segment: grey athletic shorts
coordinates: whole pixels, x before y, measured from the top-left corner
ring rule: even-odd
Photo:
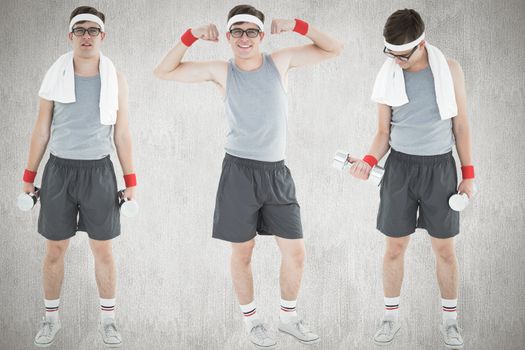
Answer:
[[[91,239],[100,240],[108,240],[114,238],[120,234],[120,219],[116,179],[113,166],[109,156],[98,160],[77,160],[65,159],[50,155],[43,174],[40,195],[41,208],[38,223],[38,232],[50,240],[62,240],[70,238],[75,235],[77,231],[85,231]]]
[[[273,235],[289,239],[298,239],[303,237],[299,205],[296,198],[295,187],[290,171],[283,161],[273,162],[266,162],[241,158],[226,154],[223,161],[222,170],[217,193],[212,237],[231,242],[246,242],[255,237],[257,232],[260,235]]]
[[[445,154],[432,156],[419,156],[406,154],[392,150],[385,164],[385,171],[380,190],[380,205],[377,220],[377,229],[387,236],[394,237],[401,237],[406,236],[414,232],[416,227],[426,229],[432,237],[441,238],[449,238],[459,234],[459,213],[451,209],[448,204],[449,197],[457,192],[457,176],[455,162],[451,152]]]

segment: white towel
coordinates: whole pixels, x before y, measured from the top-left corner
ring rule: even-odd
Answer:
[[[428,55],[429,64],[434,78],[434,83],[436,95],[436,99],[442,121],[457,116],[457,107],[453,82],[451,73],[446,59],[443,53],[437,48],[425,42]],[[409,102],[408,98],[406,94],[405,83],[402,68],[391,58],[387,58],[377,75],[371,97],[373,101],[391,106],[397,107],[405,104]]]
[[[39,96],[47,100],[63,103],[76,103],[74,79],[73,52],[72,50],[57,59],[47,72],[45,76],[39,91]],[[118,82],[116,70],[111,60],[100,53],[99,69],[101,80],[101,85],[99,105],[100,109],[100,122],[104,125],[114,125],[117,119],[118,101]]]

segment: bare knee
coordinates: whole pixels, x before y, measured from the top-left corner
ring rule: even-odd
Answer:
[[[45,259],[47,263],[52,264],[56,264],[63,261],[68,245],[68,241],[48,241],[46,245],[46,250]]]
[[[91,249],[95,260],[95,263],[101,265],[108,265],[113,264],[113,260],[112,245],[110,241],[90,241],[91,245]]]
[[[303,267],[305,262],[305,249],[303,245],[295,247],[292,249],[286,249],[282,251],[282,256],[283,260],[285,260],[289,261],[294,264],[294,265],[299,267]]]
[[[98,264],[105,265],[109,265],[113,263],[113,257],[112,250],[103,249],[98,251],[93,251],[94,258],[96,263]]]
[[[231,258],[233,263],[248,266],[251,262],[252,255],[255,245],[255,240],[249,240],[251,241],[240,243],[232,243],[232,254]]]
[[[391,241],[387,244],[385,252],[385,259],[392,260],[398,260],[403,258],[406,251],[408,245],[408,241]]]
[[[436,248],[434,249],[436,257],[439,261],[444,263],[447,264],[451,264],[455,263],[456,259],[455,249],[452,247],[447,247],[442,247]]]

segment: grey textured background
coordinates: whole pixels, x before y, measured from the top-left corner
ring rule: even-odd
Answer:
[[[479,195],[462,216],[462,232],[456,241],[461,275],[459,310],[467,349],[524,349],[525,307],[522,297],[525,286],[523,158],[525,33],[523,1],[272,1],[251,1],[266,13],[268,25],[272,18],[302,18],[343,40],[346,46],[342,56],[313,67],[299,69],[290,74],[288,164],[295,176],[306,235],[307,263],[298,311],[321,334],[322,342],[311,349],[375,349],[371,339],[382,312],[381,265],[384,239],[374,228],[378,202],[377,189],[331,169],[331,156],[337,148],[346,148],[359,155],[367,151],[376,126],[376,108],[369,98],[375,74],[383,61],[381,31],[387,16],[398,8],[410,7],[419,10],[427,25],[427,40],[460,62],[465,72]],[[126,75],[130,86],[130,112],[141,214],[136,219],[123,219],[123,235],[114,243],[119,272],[117,315],[127,349],[251,349],[243,335],[242,321],[228,274],[229,244],[211,239],[212,214],[226,128],[221,99],[213,84],[186,85],[156,80],[151,71],[187,27],[214,22],[224,31],[227,12],[237,1],[141,1],[90,1],[106,14],[108,37],[103,50]],[[43,311],[40,271],[45,242],[36,232],[38,209],[23,214],[13,204],[21,188],[21,174],[26,163],[31,130],[37,117],[38,87],[49,65],[69,48],[66,36],[69,13],[85,1],[54,1],[2,0],[0,28],[1,183],[0,218],[0,349],[29,349]],[[428,234],[418,231],[414,236],[406,258],[406,275],[401,304],[402,329],[391,349],[442,349],[438,325],[440,321],[440,302]],[[91,255],[84,232],[71,241],[66,260],[65,281],[61,299],[62,333],[54,347],[58,349],[102,349],[96,329],[98,302]],[[258,239],[253,264],[259,313],[275,327],[278,314],[278,251],[273,239]],[[232,55],[223,38],[219,44],[199,42],[190,50],[187,59],[227,59]],[[266,51],[308,42],[294,33],[269,37],[263,47]],[[288,336],[277,336],[282,349],[303,349]],[[40,184],[43,162],[36,182]]]

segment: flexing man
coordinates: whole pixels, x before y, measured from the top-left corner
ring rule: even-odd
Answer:
[[[380,191],[380,204],[376,228],[385,235],[386,241],[383,270],[385,313],[374,339],[375,343],[381,345],[390,344],[399,329],[398,314],[400,292],[403,278],[404,256],[410,237],[416,227],[426,229],[431,237],[432,247],[436,257],[436,271],[442,299],[443,321],[441,329],[446,347],[459,348],[464,345],[457,322],[458,271],[453,237],[459,233],[459,213],[449,209],[448,198],[459,191],[471,197],[473,192],[474,169],[472,165],[470,135],[467,118],[465,86],[463,72],[458,62],[447,58],[436,48],[425,42],[424,22],[416,11],[405,9],[394,12],[388,19],[383,32],[385,45],[384,52],[388,57],[376,79],[372,99],[378,103],[378,130],[369,151],[363,160],[351,159],[355,162],[350,171],[353,175],[362,179],[368,178],[371,168],[391,149],[385,165],[386,170]],[[462,165],[462,180],[458,187],[455,162],[452,153],[454,142]]]
[[[126,187],[123,197],[133,198],[136,179],[133,171],[131,137],[128,125],[127,84],[124,76],[116,71],[111,61],[100,53],[100,47],[105,38],[104,14],[92,7],[82,6],[71,12],[68,34],[73,50],[60,57],[47,72],[39,92],[40,99],[39,114],[32,136],[28,162],[23,179],[23,191],[27,193],[33,192],[36,173],[49,141],[50,155],[43,174],[40,195],[41,206],[38,223],[38,231],[46,240],[46,249],[43,265],[43,280],[45,315],[42,325],[34,340],[35,346],[46,347],[53,343],[61,325],[58,315],[60,292],[64,274],[64,258],[70,239],[78,230],[87,232],[95,263],[95,274],[100,298],[101,314],[99,328],[104,344],[109,347],[121,346],[121,337],[116,327],[114,314],[116,281],[116,270],[112,252],[112,239],[120,235],[119,200],[115,174],[109,155],[113,149],[111,138],[112,134],[125,179]]]
[[[224,98],[229,129],[225,149],[226,153],[223,163],[217,194],[212,237],[232,242],[231,274],[249,338],[255,345],[264,348],[276,347],[276,342],[259,319],[256,309],[252,273],[250,263],[256,235],[274,235],[282,256],[280,275],[281,298],[279,330],[289,334],[306,344],[316,343],[320,338],[310,330],[297,315],[295,308],[303,271],[305,253],[299,207],[296,197],[294,183],[289,170],[284,164],[286,139],[287,113],[287,90],[288,73],[292,68],[315,63],[339,55],[343,44],[301,20],[273,19],[271,26],[271,34],[295,31],[307,37],[314,43],[307,45],[283,49],[270,54],[262,53],[260,46],[265,36],[263,13],[250,5],[240,5],[229,10],[226,37],[234,56],[230,61],[181,62],[188,48],[198,39],[216,42],[220,39],[217,27],[211,24],[187,30],[174,48],[170,50],[155,70],[157,78],[189,83],[210,81],[216,84]]]

